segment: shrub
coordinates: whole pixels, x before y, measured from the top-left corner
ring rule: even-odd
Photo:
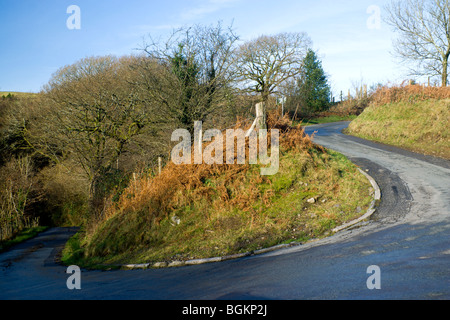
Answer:
[[[39,201],[40,195],[34,184],[35,180],[31,161],[29,157],[24,157],[20,158],[15,158],[9,161],[4,167],[0,168],[0,241],[9,239],[24,229],[38,226],[39,221],[38,217],[34,216],[32,208],[33,204]]]
[[[412,102],[425,101],[431,99],[438,99],[436,100],[446,99],[450,98],[450,87],[439,87],[415,85],[408,85],[403,84],[388,87],[390,86],[385,86],[381,87],[373,94],[372,98],[372,102],[376,105],[382,105],[390,103],[394,103],[402,101],[407,102]]]

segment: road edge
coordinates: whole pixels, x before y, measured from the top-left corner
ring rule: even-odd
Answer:
[[[359,168],[357,169],[368,179],[372,186],[374,190],[374,197],[368,210],[364,215],[359,218],[349,222],[343,225],[332,230],[335,233],[344,230],[353,226],[361,222],[370,218],[376,211],[376,207],[377,203],[381,200],[381,191],[375,179]]]

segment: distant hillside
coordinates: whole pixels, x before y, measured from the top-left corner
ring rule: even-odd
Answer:
[[[400,147],[420,153],[450,159],[450,88],[423,87],[418,85],[414,86],[387,88],[380,89],[374,96],[371,105],[356,119],[349,126],[348,133],[359,137]]]
[[[38,93],[20,92],[1,91],[0,91],[0,98],[3,97],[7,97],[8,95],[23,98],[29,98],[34,97],[38,95]]]

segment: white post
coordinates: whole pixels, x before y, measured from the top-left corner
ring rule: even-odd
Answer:
[[[258,130],[263,129],[267,129],[266,120],[266,116],[264,108],[264,103],[259,103],[257,104],[256,105],[256,118],[251,127],[246,133],[246,137],[249,137],[253,131],[253,130],[257,129]]]
[[[265,105],[262,101],[261,103],[256,104],[256,110],[257,126],[258,130],[261,129],[267,129],[266,124],[266,120]]]
[[[202,156],[203,152],[202,143],[203,139],[202,128],[202,121],[195,121],[194,124],[194,163],[197,164],[202,164],[203,161]]]

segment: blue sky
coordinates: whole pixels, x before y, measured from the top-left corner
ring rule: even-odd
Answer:
[[[143,0],[118,1],[114,0],[0,0],[0,91],[14,91],[37,92],[47,83],[53,72],[67,64],[71,64],[85,57],[112,54],[120,56],[135,53],[142,43],[144,37],[150,34],[154,38],[165,37],[173,28],[195,24],[215,24],[220,20],[225,25],[233,24],[235,30],[242,40],[248,40],[263,34],[276,34],[282,32],[306,32],[312,39],[314,49],[318,52],[336,97],[342,89],[345,93],[357,83],[363,82],[370,85],[377,83],[398,83],[406,79],[405,71],[397,67],[394,59],[391,55],[393,34],[388,26],[381,21],[379,28],[372,23],[374,11],[368,11],[369,8],[380,8],[383,16],[383,7],[389,0],[318,0],[314,1],[292,0],[170,0],[163,1]],[[80,9],[81,30],[70,30],[65,23],[71,16],[66,9],[71,5],[77,5]]]

